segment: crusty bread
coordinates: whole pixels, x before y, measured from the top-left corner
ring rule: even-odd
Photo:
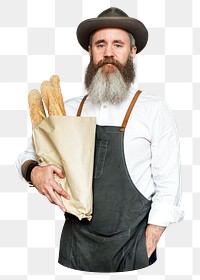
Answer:
[[[55,94],[54,88],[50,81],[44,81],[41,85],[41,91],[42,97],[44,101],[45,105],[49,115],[51,116],[54,115],[58,115],[62,116],[63,114],[61,108],[59,106],[58,101]]]
[[[47,110],[48,113],[49,111],[49,100],[47,92],[47,90],[46,90],[49,84],[49,81],[43,81],[40,88],[43,101],[44,101],[45,106]]]
[[[60,80],[58,75],[52,75],[50,79],[50,83],[51,82],[54,89],[54,92],[57,99],[58,103],[63,115],[65,116],[66,115],[63,99],[60,86]]]
[[[53,75],[50,79],[50,81],[44,81],[41,85],[40,90],[41,88],[41,95],[39,91],[35,89],[29,92],[28,100],[30,109],[30,113],[32,124],[33,126],[37,125],[46,117],[45,110],[43,104],[43,100],[45,105],[45,106],[50,117],[51,116],[56,116],[54,115],[62,116],[66,115],[61,91],[60,86],[60,80],[58,76],[57,75]]]
[[[32,125],[33,126],[39,125],[42,120],[46,117],[45,111],[43,105],[41,96],[39,91],[35,89],[34,89],[30,91],[28,96],[28,100],[30,112],[30,114]]]

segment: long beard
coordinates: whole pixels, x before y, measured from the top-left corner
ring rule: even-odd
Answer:
[[[131,84],[134,80],[135,76],[135,71],[133,62],[130,56],[124,66],[119,63],[112,58],[108,58],[101,61],[95,66],[91,58],[91,60],[86,71],[85,78],[85,86],[89,95],[88,98],[92,103],[97,104],[101,104],[105,102],[112,104],[118,104],[122,102],[126,99]]]

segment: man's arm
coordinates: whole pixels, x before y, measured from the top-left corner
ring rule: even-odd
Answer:
[[[169,108],[164,101],[160,100],[158,104],[157,115],[153,123],[152,132],[151,151],[152,157],[151,164],[152,176],[154,183],[155,191],[152,197],[152,202],[151,209],[148,220],[148,224],[156,225],[166,227],[173,223],[180,222],[183,218],[184,211],[180,204],[181,198],[181,184],[180,171],[181,167],[180,160],[180,154],[179,141],[175,121]]]
[[[157,225],[148,224],[146,228],[145,235],[146,242],[146,246],[148,257],[149,259],[150,257],[156,248],[158,242],[161,236],[166,228],[166,227],[157,226]]]
[[[152,131],[151,151],[152,153],[152,175],[155,186],[155,192],[152,198],[151,210],[149,214],[148,224],[146,228],[146,245],[149,258],[154,251],[159,240],[166,227],[173,223],[181,221],[183,218],[183,210],[180,206],[181,193],[180,176],[180,160],[179,141],[174,120],[170,110],[166,103],[160,100],[157,112],[157,116],[154,121]]]

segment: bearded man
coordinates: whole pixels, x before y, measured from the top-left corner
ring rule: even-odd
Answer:
[[[167,105],[162,99],[141,91],[137,91],[134,86],[135,72],[133,62],[135,55],[145,47],[148,37],[147,28],[138,20],[130,17],[119,8],[109,8],[101,13],[97,18],[85,20],[78,26],[77,35],[80,45],[89,52],[90,60],[85,77],[85,86],[88,94],[84,97],[69,100],[65,103],[67,114],[73,116],[77,114],[84,116],[95,116],[97,120],[93,182],[93,219],[89,222],[83,221],[67,213],[67,210],[55,193],[58,193],[66,198],[70,199],[69,195],[54,181],[53,172],[63,178],[62,171],[54,165],[48,165],[44,167],[33,165],[36,159],[32,146],[19,156],[17,165],[24,178],[27,178],[27,173],[36,189],[53,203],[57,204],[65,213],[66,221],[63,228],[60,244],[59,263],[70,268],[86,271],[99,272],[107,272],[128,271],[144,268],[156,262],[156,246],[165,228],[171,224],[182,220],[183,212],[180,203],[181,190],[180,185],[180,170],[179,143],[174,121]]]

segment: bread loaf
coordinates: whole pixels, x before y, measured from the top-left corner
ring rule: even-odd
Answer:
[[[57,99],[58,103],[63,115],[65,116],[66,115],[63,99],[60,86],[60,80],[58,75],[53,75],[52,77],[51,75],[50,82],[51,82],[54,89],[54,92]]]
[[[44,101],[45,106],[47,110],[48,113],[49,111],[49,100],[46,88],[48,87],[49,81],[43,81],[40,88],[43,101]]]
[[[30,114],[32,125],[33,126],[39,125],[40,123],[46,116],[44,108],[42,101],[42,99],[39,91],[35,89],[34,89],[30,91],[28,96],[28,100],[30,112]]]
[[[46,108],[48,112],[49,116],[58,115],[62,116],[63,114],[58,102],[57,98],[55,94],[54,88],[51,82],[49,81],[44,81],[41,85],[41,91],[42,97],[44,101]]]

